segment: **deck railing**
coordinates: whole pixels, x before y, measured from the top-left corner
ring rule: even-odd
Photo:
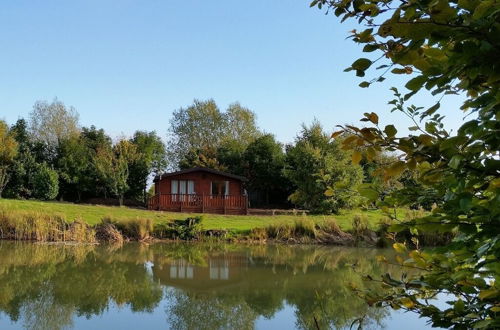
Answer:
[[[160,195],[156,195],[150,198],[148,204],[148,208],[154,210],[163,210],[192,212],[223,213],[240,210],[239,211],[246,213],[248,208],[248,200],[247,196],[241,195],[210,195],[188,194],[162,194]]]

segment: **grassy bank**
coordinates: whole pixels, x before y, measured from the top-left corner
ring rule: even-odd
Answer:
[[[353,210],[334,216],[304,215],[248,216],[231,216],[227,215],[174,213],[151,211],[121,207],[82,205],[66,203],[12,200],[0,200],[0,239],[60,242],[65,241],[90,242],[107,241],[121,242],[127,240],[142,241],[152,239],[189,240],[212,240],[295,243],[304,244],[318,244],[387,246],[392,243],[387,239],[392,235],[387,235],[388,221],[381,211]],[[418,241],[426,245],[443,245],[450,241],[452,235],[432,234],[419,235]],[[391,238],[398,241],[413,244],[414,238],[408,231],[404,231]],[[418,216],[422,211],[401,210],[401,217],[408,219]]]
[[[25,212],[34,212],[46,215],[57,216],[70,223],[77,219],[85,222],[90,225],[96,225],[106,218],[121,220],[147,219],[154,224],[164,224],[176,220],[199,215],[195,214],[152,211],[121,207],[89,205],[67,203],[34,201],[0,199],[0,210],[12,212],[18,211]],[[353,218],[357,215],[361,215],[365,218],[369,229],[376,229],[385,216],[378,210],[348,210],[339,215],[306,215],[277,215],[273,216],[253,215],[243,216],[207,214],[203,214],[203,228],[209,230],[226,230],[237,233],[246,233],[256,228],[264,228],[271,225],[293,224],[297,219],[306,219],[316,224],[320,224],[326,221],[334,220],[343,231],[348,231],[352,229]]]

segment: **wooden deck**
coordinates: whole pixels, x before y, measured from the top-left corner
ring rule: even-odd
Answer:
[[[209,195],[187,194],[162,194],[160,195],[156,195],[150,198],[148,204],[148,209],[153,210],[161,210],[175,212],[198,213],[238,214],[247,214],[248,210],[248,200],[247,196],[239,195]]]

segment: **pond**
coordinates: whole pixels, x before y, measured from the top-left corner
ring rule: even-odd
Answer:
[[[398,269],[376,262],[376,255],[392,253],[384,250],[311,246],[260,245],[256,246],[236,245],[172,243],[108,245],[69,245],[21,243],[2,241],[0,245],[0,329],[222,329],[307,329],[348,328],[359,319],[365,328],[378,329],[421,329],[427,326],[425,321],[410,313],[395,312],[389,309],[371,308],[354,294],[350,287],[366,288],[375,285],[363,280],[363,275],[370,274],[375,277],[388,272],[402,272]]]

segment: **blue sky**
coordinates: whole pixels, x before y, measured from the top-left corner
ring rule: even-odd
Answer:
[[[51,100],[55,97],[78,110],[82,125],[103,128],[112,136],[130,135],[136,130],[155,130],[165,138],[172,110],[192,104],[193,99],[213,98],[223,110],[235,100],[257,113],[259,126],[265,131],[273,133],[283,142],[291,142],[304,122],[308,123],[317,117],[328,130],[338,124],[357,123],[363,112],[378,111],[383,124],[393,123],[398,127],[408,127],[408,121],[400,115],[390,114],[386,103],[392,97],[389,87],[403,85],[400,77],[393,77],[368,89],[356,87],[362,79],[342,70],[362,55],[361,48],[345,38],[354,25],[342,24],[334,16],[309,8],[308,0],[198,1],[136,0],[51,0],[39,1],[17,0],[3,2],[0,14],[0,118],[12,123],[20,117],[27,117],[36,100]],[[448,98],[441,107],[451,127],[457,127],[463,117],[456,109],[460,104],[457,98]],[[434,103],[429,96],[423,95],[413,101],[418,105],[429,106]]]

